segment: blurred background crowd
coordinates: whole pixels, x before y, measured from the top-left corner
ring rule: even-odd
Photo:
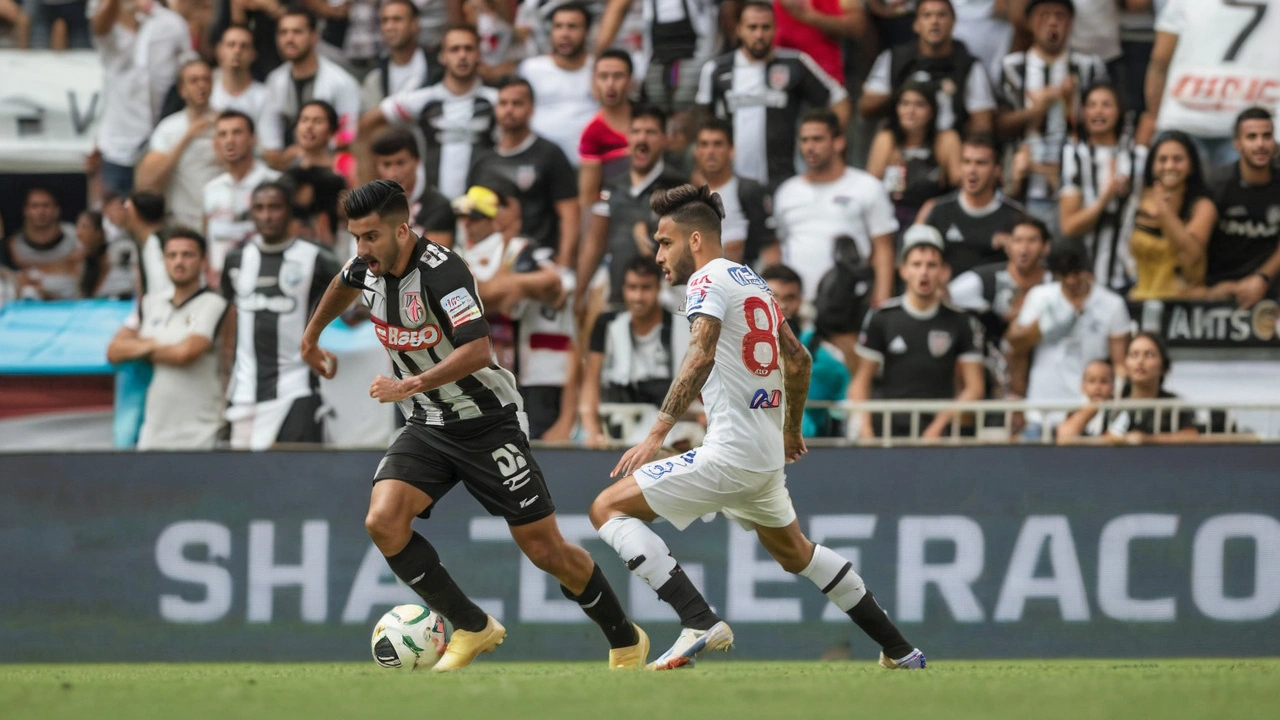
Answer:
[[[412,230],[463,255],[473,268],[501,363],[518,375],[535,439],[600,445],[624,441],[656,411],[684,353],[683,288],[669,288],[653,259],[651,191],[690,181],[709,184],[723,198],[725,255],[758,271],[816,360],[805,434],[840,439],[974,437],[1002,441],[1183,442],[1259,430],[1210,405],[1265,396],[1280,344],[1280,190],[1273,119],[1280,92],[1280,0],[593,0],[169,0],[0,0],[0,56],[7,70],[2,97],[18,129],[0,140],[20,156],[25,136],[37,136],[23,88],[63,82],[49,70],[64,56],[92,57],[97,101],[70,114],[92,131],[77,173],[22,173],[1,167],[0,320],[48,301],[74,314],[91,298],[131,302],[124,324],[110,327],[108,359],[128,372],[137,411],[119,428],[123,396],[115,391],[116,445],[155,449],[328,442],[356,400],[320,383],[297,354],[308,311],[354,248],[340,205],[346,190],[376,177],[400,182],[412,202]],[[1179,405],[1168,378],[1180,347],[1209,348],[1185,386],[1204,411]],[[929,401],[1025,401],[1025,407],[983,415],[929,406]],[[268,404],[281,410],[266,431],[226,433],[227,423]],[[925,402],[919,412],[848,412],[873,399]],[[32,392],[38,368],[0,379],[0,392]],[[697,446],[703,418],[692,412],[671,440]],[[353,309],[342,323],[373,340],[367,317]],[[357,391],[382,367],[347,367]],[[1252,350],[1251,364],[1233,365],[1235,349]],[[26,336],[0,337],[11,356]],[[1147,409],[1109,402],[1151,400]],[[375,422],[391,429],[389,408]]]

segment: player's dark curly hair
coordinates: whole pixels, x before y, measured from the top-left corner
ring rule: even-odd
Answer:
[[[177,239],[186,239],[195,242],[202,257],[206,255],[207,247],[207,242],[204,236],[198,231],[191,227],[183,225],[175,225],[166,229],[159,234],[162,251],[167,245],[170,240]]]
[[[718,193],[712,192],[708,185],[695,186],[691,184],[684,184],[665,190],[655,190],[650,199],[651,210],[660,217],[668,217],[681,226],[704,233],[709,233],[718,238],[725,213],[722,201]]]
[[[402,186],[392,180],[376,180],[365,184],[349,192],[343,201],[343,208],[348,219],[357,219],[376,214],[383,220],[392,219],[402,221],[409,216],[409,205]]]

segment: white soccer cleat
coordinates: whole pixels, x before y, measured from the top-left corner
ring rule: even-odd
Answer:
[[[926,668],[927,661],[923,652],[917,648],[905,657],[895,661],[890,659],[882,652],[880,653],[879,664],[883,667],[890,669],[921,670]]]
[[[673,646],[647,667],[653,670],[671,670],[691,665],[699,654],[708,651],[722,650],[727,652],[732,646],[734,638],[732,630],[723,620],[706,630],[683,629]]]

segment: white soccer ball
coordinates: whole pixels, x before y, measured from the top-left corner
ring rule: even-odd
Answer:
[[[400,605],[385,613],[374,628],[371,643],[373,657],[381,667],[394,669],[424,669],[434,666],[446,649],[446,627],[442,616],[420,605]]]

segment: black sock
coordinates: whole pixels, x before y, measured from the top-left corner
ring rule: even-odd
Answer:
[[[678,564],[670,573],[670,579],[661,586],[657,592],[659,598],[673,607],[679,615],[681,627],[701,630],[707,630],[722,620],[711,609],[705,599]]]
[[[897,660],[908,655],[914,650],[914,646],[906,640],[874,598],[871,592],[867,590],[865,596],[847,613],[856,624],[872,639],[880,645],[885,655],[892,660]]]
[[[638,636],[610,585],[597,564],[595,565],[591,576],[582,594],[576,596],[566,587],[561,584],[561,590],[565,597],[577,603],[586,615],[602,629],[612,649],[635,645],[638,641]]]
[[[487,624],[487,614],[474,604],[454,582],[440,561],[437,551],[423,536],[415,532],[401,553],[385,558],[392,571],[418,594],[426,605],[449,621],[455,629],[476,632],[483,630]]]

